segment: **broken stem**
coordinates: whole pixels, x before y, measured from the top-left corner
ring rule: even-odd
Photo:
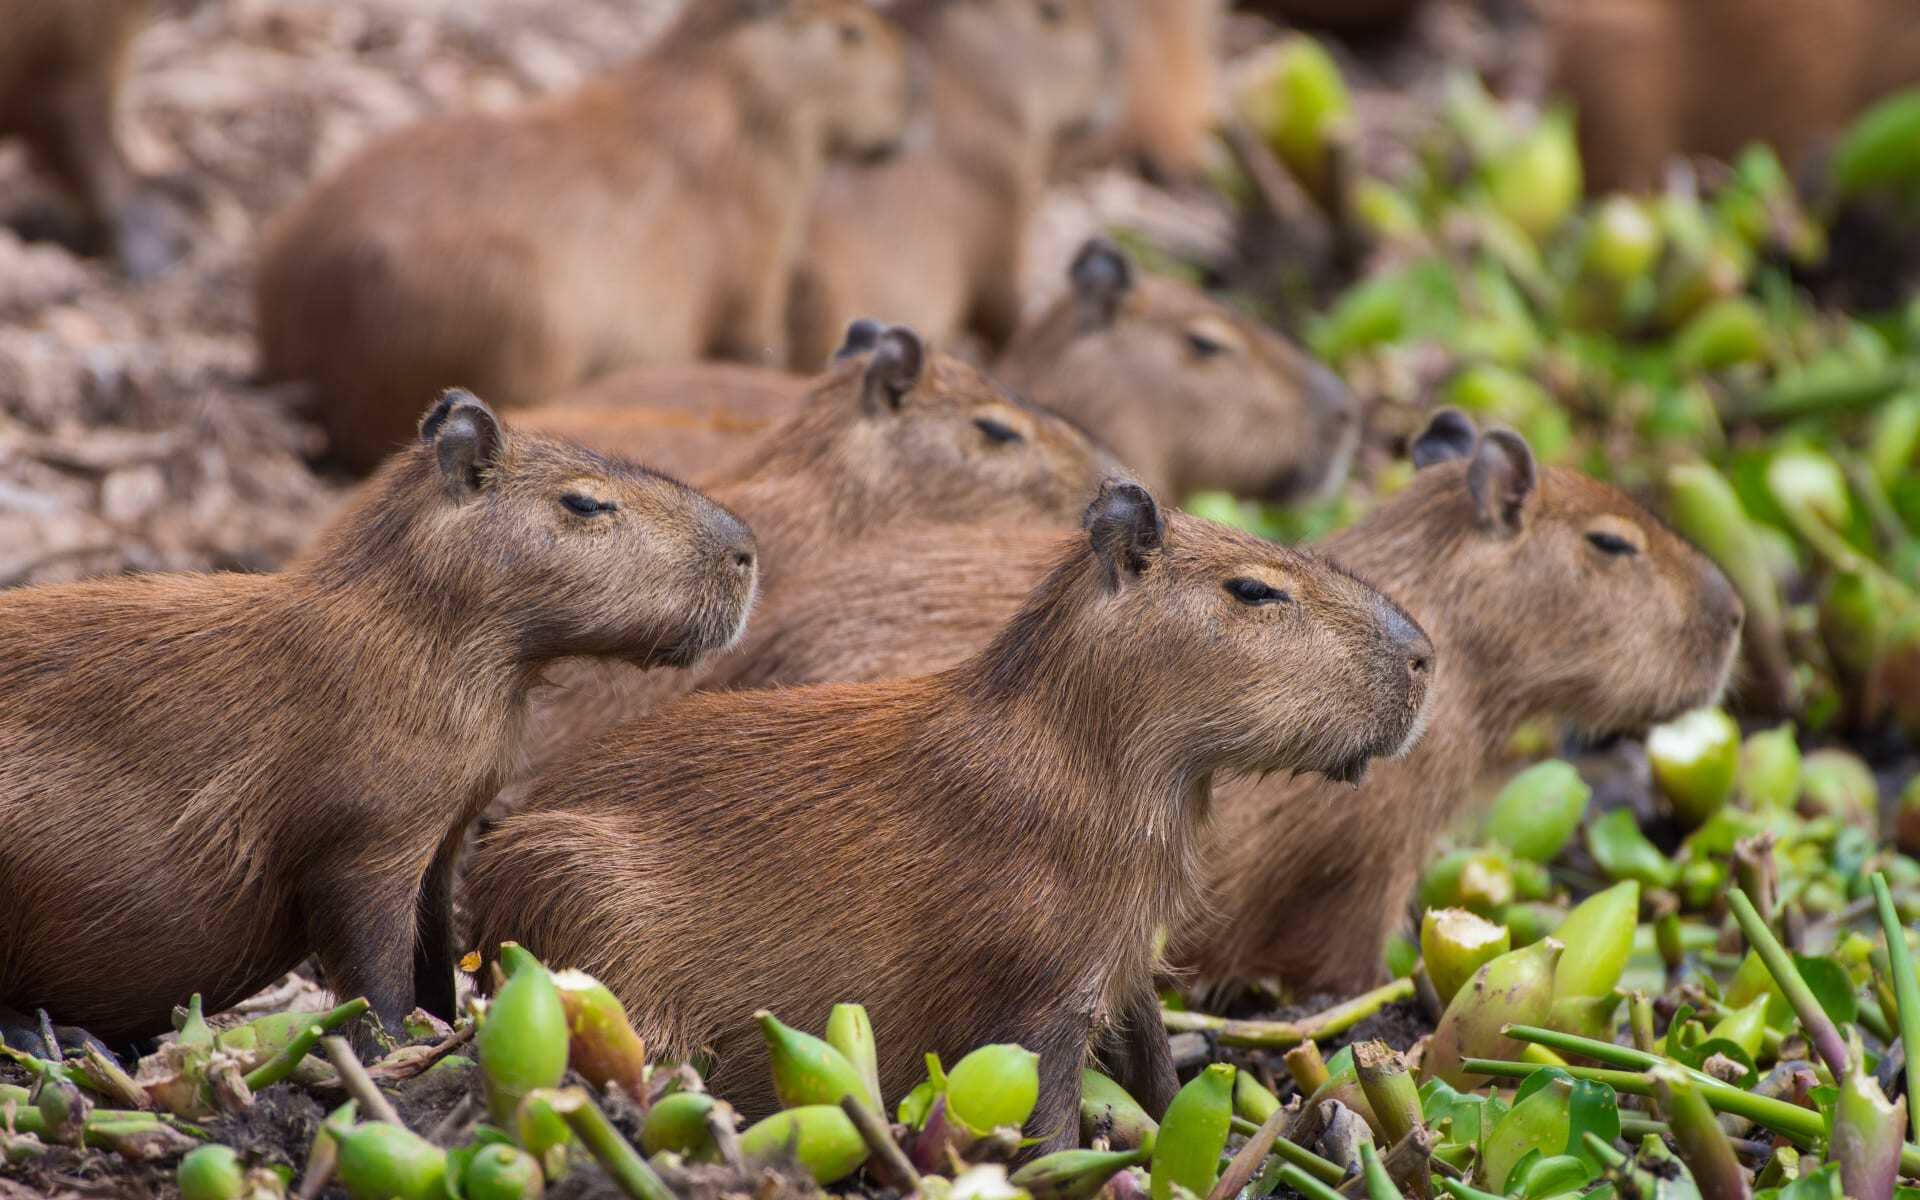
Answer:
[[[1286,1109],[1277,1107],[1236,1153],[1207,1196],[1205,1200],[1231,1200],[1253,1177],[1292,1121],[1292,1114]]]
[[[1287,1049],[1304,1042],[1346,1031],[1387,1006],[1413,998],[1415,986],[1410,978],[1401,978],[1300,1021],[1282,1022],[1232,1019],[1200,1013],[1162,1010],[1163,1024],[1168,1032],[1196,1032],[1212,1034],[1220,1044],[1248,1048]]]
[[[287,1043],[279,1052],[244,1076],[247,1087],[256,1093],[287,1078],[323,1036],[366,1013],[370,1006],[366,998],[356,998],[320,1016]]]
[[[622,1137],[584,1090],[576,1086],[562,1089],[536,1089],[528,1094],[529,1099],[538,1097],[563,1119],[612,1179],[631,1200],[675,1200],[673,1192],[626,1139]]]
[[[1727,894],[1728,904],[1750,945],[1759,956],[1793,1009],[1814,1048],[1828,1067],[1836,1081],[1843,1079],[1850,1070],[1850,1057],[1844,1038],[1812,992],[1784,947],[1761,917],[1750,899],[1740,887],[1732,887]]]
[[[921,1178],[895,1140],[888,1126],[869,1106],[856,1096],[849,1094],[841,1098],[840,1105],[885,1173],[904,1196],[918,1193],[921,1187]]]
[[[404,1125],[391,1103],[374,1082],[346,1040],[337,1036],[326,1036],[321,1042],[327,1057],[332,1063],[343,1087],[351,1098],[357,1101],[368,1119],[396,1125]]]

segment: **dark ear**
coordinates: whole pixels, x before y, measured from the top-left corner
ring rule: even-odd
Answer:
[[[1509,429],[1491,429],[1481,438],[1468,471],[1468,484],[1481,522],[1485,527],[1503,535],[1515,534],[1524,527],[1528,505],[1536,492],[1537,470],[1530,449],[1522,437]]]
[[[884,329],[882,324],[870,318],[859,318],[849,324],[843,342],[833,356],[835,361],[859,355],[873,349]]]
[[[1116,245],[1101,236],[1089,240],[1080,248],[1070,268],[1069,275],[1083,329],[1102,328],[1112,323],[1126,294],[1133,285],[1132,263]]]
[[[456,388],[445,391],[421,422],[421,441],[433,445],[444,483],[451,494],[466,496],[480,491],[485,485],[485,472],[496,464],[504,439],[498,418],[487,404],[466,390]]]
[[[862,395],[863,404],[868,412],[896,411],[906,395],[918,385],[925,366],[926,352],[919,335],[906,326],[892,326],[880,332],[864,377]]]
[[[1109,586],[1117,588],[1140,575],[1164,543],[1165,521],[1152,495],[1137,482],[1115,478],[1104,482],[1083,519],[1093,550],[1106,570]]]
[[[1425,430],[1414,439],[1411,448],[1411,459],[1416,469],[1421,469],[1439,462],[1470,457],[1476,443],[1477,431],[1469,418],[1457,410],[1446,408],[1436,412]]]

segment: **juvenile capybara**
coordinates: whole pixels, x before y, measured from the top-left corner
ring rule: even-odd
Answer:
[[[1502,430],[1480,436],[1451,412],[1438,418],[1414,448],[1418,471],[1408,487],[1320,548],[1402,602],[1433,636],[1440,663],[1429,733],[1408,759],[1379,767],[1357,793],[1300,781],[1224,779],[1215,790],[1221,836],[1208,858],[1220,921],[1197,921],[1176,944],[1176,961],[1213,983],[1273,977],[1296,989],[1348,990],[1369,984],[1382,968],[1382,946],[1402,919],[1418,869],[1470,793],[1470,785],[1520,721],[1545,714],[1592,732],[1638,729],[1716,696],[1731,666],[1743,610],[1719,570],[1618,490],[1566,469],[1537,470],[1523,440]],[[817,563],[807,586],[791,588],[773,619],[758,623],[746,652],[717,661],[701,678],[702,687],[760,687],[919,674],[947,667],[985,645],[1045,567],[1046,539],[1006,528],[968,527],[935,538],[908,526],[854,558]]]
[[[700,695],[616,731],[539,782],[528,807],[484,838],[468,878],[478,944],[516,939],[547,958],[589,969],[622,998],[649,1047],[671,1055],[713,1051],[710,1086],[749,1113],[774,1106],[765,1052],[749,1014],[763,1006],[800,1027],[819,1027],[836,1001],[864,1002],[879,1033],[881,1089],[890,1103],[916,1080],[926,1050],[952,1059],[985,1042],[1015,1041],[1040,1054],[1041,1093],[1029,1130],[1055,1147],[1075,1140],[1081,1067],[1093,1042],[1107,1040],[1106,1065],[1155,1112],[1177,1087],[1154,992],[1156,932],[1195,902],[1214,772],[1316,771],[1351,779],[1373,758],[1401,751],[1422,720],[1432,652],[1424,635],[1393,603],[1329,562],[1178,513],[1164,513],[1138,484],[1110,480],[1088,510],[1086,534],[1057,544],[1055,562],[1011,621],[980,654],[941,674],[877,683]]]
[[[27,1013],[38,1007],[112,1041],[166,1032],[171,1007],[200,991],[210,1011],[229,1006],[314,954],[338,994],[368,997],[381,1020],[396,1023],[416,1003],[453,1016],[450,882],[461,830],[493,796],[521,747],[526,696],[543,664],[566,655],[598,655],[682,667],[739,639],[756,584],[755,542],[741,521],[694,490],[643,469],[503,427],[483,402],[456,390],[426,413],[417,443],[392,461],[306,555],[278,575],[156,575],[0,592],[0,982],[0,1004]]]
[[[1017,391],[1097,433],[1145,484],[1162,495],[1183,496],[1201,488],[1222,490],[1284,502],[1320,493],[1343,482],[1362,430],[1358,402],[1336,374],[1276,332],[1231,310],[1184,282],[1140,272],[1112,243],[1097,238],[1083,246],[1069,268],[1069,291],[1026,325],[994,366],[995,375]]]
[[[1770,142],[1791,165],[1840,131],[1859,110],[1890,91],[1920,83],[1920,14],[1910,0],[1557,0],[1544,6],[1552,88],[1575,103],[1585,174],[1597,188],[1659,187],[1671,160],[1681,155],[1707,155],[1730,160],[1752,141]]]
[[[760,616],[778,612],[789,588],[804,586],[820,563],[860,554],[860,548],[892,526],[1004,521],[1056,531],[1070,528],[1101,480],[1122,468],[1105,449],[1059,417],[1021,402],[974,367],[929,349],[911,329],[860,321],[852,325],[835,364],[811,384],[790,417],[728,468],[697,480],[705,490],[754,525],[761,552]],[[649,673],[611,664],[569,663],[548,673],[557,687],[536,696],[528,764],[537,769],[615,722],[644,714],[694,685],[693,675]]]
[[[1090,138],[1067,148],[1070,162],[1134,159],[1154,177],[1171,180],[1193,177],[1204,167],[1204,150],[1213,125],[1219,80],[1219,45],[1225,0],[1097,0],[1100,14],[1120,53],[1125,92],[1118,119]]]
[[[1019,321],[1026,235],[1063,138],[1095,121],[1110,87],[1109,49],[1090,0],[911,0],[890,10],[931,59],[932,138],[877,167],[836,166],[824,177],[791,293],[790,364],[803,373],[819,369],[849,321],[867,315],[910,325],[938,343],[970,330],[995,349],[1011,335]]]
[[[784,363],[787,289],[819,174],[830,155],[865,156],[892,146],[909,118],[909,73],[902,35],[860,0],[701,0],[643,58],[571,94],[506,115],[473,114],[419,123],[372,145],[312,191],[270,229],[255,286],[264,376],[309,380],[335,456],[347,465],[368,468],[403,439],[411,397],[450,384],[473,387],[506,406],[533,403],[592,375],[627,365],[717,357],[769,364]]]
[[[138,280],[153,276],[168,264],[175,251],[153,202],[139,193],[114,131],[115,114],[133,40],[146,22],[149,0],[0,0],[0,137],[17,136],[24,139],[37,161],[72,194],[89,226],[85,235],[113,252],[124,271]]]

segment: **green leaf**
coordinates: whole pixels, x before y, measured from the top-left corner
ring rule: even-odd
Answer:
[[[1793,961],[1820,1005],[1837,1024],[1845,1025],[1855,1022],[1858,1017],[1858,1000],[1850,980],[1843,968],[1829,959],[1795,955]]]
[[[1610,1086],[1592,1081],[1576,1080],[1569,1100],[1569,1133],[1563,1154],[1575,1156],[1588,1164],[1597,1175],[1604,1165],[1591,1155],[1585,1146],[1583,1135],[1591,1132],[1609,1144],[1619,1137],[1621,1128],[1616,1095]]]

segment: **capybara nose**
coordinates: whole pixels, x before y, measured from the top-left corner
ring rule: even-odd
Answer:
[[[1702,604],[1715,627],[1736,634],[1744,623],[1744,606],[1740,597],[1724,574],[1716,565],[1710,562],[1703,565]]]
[[[1353,394],[1341,377],[1325,364],[1316,362],[1310,364],[1307,371],[1306,390],[1311,403],[1323,413],[1344,423],[1356,418]]]
[[[1396,605],[1386,602],[1381,605],[1380,620],[1385,634],[1397,655],[1407,662],[1410,675],[1417,680],[1423,679],[1431,667],[1434,652],[1431,642],[1424,630]]]
[[[718,548],[722,558],[743,575],[752,575],[757,565],[757,544],[753,533],[746,523],[727,510],[715,506],[707,521],[707,535],[711,544]]]

